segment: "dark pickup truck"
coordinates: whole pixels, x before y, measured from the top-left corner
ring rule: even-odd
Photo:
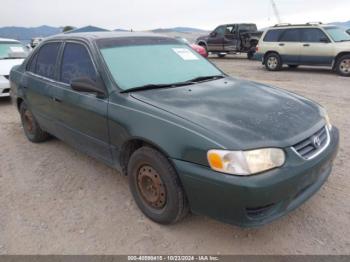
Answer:
[[[252,59],[256,49],[259,40],[263,32],[258,31],[256,24],[227,24],[225,25],[220,25],[212,32],[207,36],[199,37],[196,41],[197,44],[206,48],[208,52],[216,54],[220,57],[224,57],[228,54],[247,53],[248,59]]]

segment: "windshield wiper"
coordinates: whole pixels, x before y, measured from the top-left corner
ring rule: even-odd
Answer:
[[[186,81],[188,83],[195,83],[208,81],[220,79],[226,77],[223,75],[215,75],[213,76],[205,76],[197,77],[193,79]]]
[[[153,89],[164,88],[171,88],[189,85],[192,85],[201,82],[207,81],[220,79],[226,77],[223,75],[217,75],[215,76],[204,76],[198,77],[182,82],[167,84],[147,84],[142,86],[134,87],[123,91],[120,93],[125,93],[135,91],[140,91]]]
[[[124,90],[120,93],[125,93],[135,91],[140,91],[152,89],[165,88],[173,87],[176,85],[174,84],[146,84],[146,85],[135,87],[125,90]]]
[[[346,42],[350,41],[350,39],[346,39],[348,40],[341,40],[338,42]]]

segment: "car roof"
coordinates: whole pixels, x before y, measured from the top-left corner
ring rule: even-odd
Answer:
[[[272,27],[268,28],[268,30],[279,29],[286,29],[303,28],[325,28],[334,27],[338,27],[337,25],[327,24],[294,24],[296,25],[290,24],[282,24],[278,25],[278,24]]]
[[[19,41],[14,39],[0,38],[0,42],[7,42],[20,43]]]
[[[79,33],[61,34],[50,37],[45,39],[46,40],[59,40],[80,39],[91,40],[104,39],[118,38],[133,37],[160,37],[169,38],[169,36],[166,36],[159,34],[144,32],[112,32],[109,31],[105,32],[85,32]]]

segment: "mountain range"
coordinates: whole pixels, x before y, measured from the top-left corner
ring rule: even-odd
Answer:
[[[62,32],[62,27],[55,27],[45,25],[38,27],[0,27],[0,38],[5,38],[16,39],[21,41],[27,43],[34,37],[47,37],[53,35],[58,34]],[[197,34],[202,33],[206,33],[207,31],[202,29],[187,27],[176,27],[172,28],[160,28],[154,29],[149,31],[156,33],[171,33],[190,34],[195,33]],[[345,27],[350,29],[350,21],[345,22],[338,22],[330,23],[336,25]],[[123,29],[117,29],[113,30],[118,32],[125,31],[130,31]]]

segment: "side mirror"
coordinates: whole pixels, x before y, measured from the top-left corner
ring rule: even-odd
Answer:
[[[216,37],[217,35],[218,34],[214,31],[215,32],[210,33],[210,37]]]
[[[70,85],[73,90],[80,92],[92,93],[96,93],[98,97],[105,97],[106,95],[105,89],[104,88],[101,83],[97,82],[99,81],[96,82],[89,78],[78,78],[72,80]]]
[[[325,37],[324,37],[320,39],[320,42],[323,43],[330,43],[329,39]]]

